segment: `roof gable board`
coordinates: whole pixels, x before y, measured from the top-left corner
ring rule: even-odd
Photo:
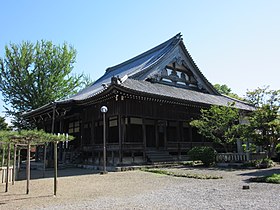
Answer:
[[[211,84],[203,75],[200,71],[187,51],[181,39],[181,41],[167,54],[165,56],[161,61],[161,62],[156,65],[152,68],[147,71],[143,71],[137,74],[131,76],[131,78],[138,80],[148,80],[164,84],[171,85],[183,88],[191,89],[212,94],[216,95],[220,95]]]
[[[165,42],[139,55],[122,63],[112,67],[108,68],[103,76],[98,79],[93,85],[84,89],[75,95],[70,98],[76,100],[81,100],[90,97],[94,95],[102,89],[102,84],[106,84],[109,85],[112,77],[116,76],[120,78],[126,76],[124,75],[132,76],[137,74],[141,74],[141,72],[145,72],[148,68],[149,69],[157,63],[171,50],[179,43],[181,39],[181,35],[177,33],[177,35],[173,37]]]
[[[97,94],[101,91],[107,86],[111,84],[111,77],[117,77],[121,78],[127,75],[130,78],[138,80],[146,80],[155,76],[159,74],[164,68],[172,63],[176,62],[179,66],[183,66],[191,72],[192,72],[193,78],[192,84],[188,85],[188,87],[177,85],[178,87],[187,88],[212,94],[220,95],[215,89],[207,80],[203,75],[195,64],[190,55],[187,51],[182,40],[181,34],[178,34],[173,37],[165,42],[135,57],[115,66],[108,68],[103,76],[98,79],[93,85],[82,90],[79,93],[69,98],[75,100],[83,100],[87,98],[91,97]],[[178,79],[178,84],[184,82],[187,75],[183,75],[179,73],[182,78]],[[195,85],[200,88],[194,88]],[[165,83],[169,86],[171,84]]]

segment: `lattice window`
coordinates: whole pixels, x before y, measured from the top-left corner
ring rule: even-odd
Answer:
[[[68,132],[69,134],[78,133],[80,132],[80,121],[74,121],[69,123]]]

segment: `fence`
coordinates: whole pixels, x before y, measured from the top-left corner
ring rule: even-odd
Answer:
[[[2,182],[3,183],[7,182],[6,181],[7,167],[0,167],[0,179]],[[12,182],[13,172],[13,167],[9,167],[9,182]]]
[[[219,163],[233,163],[244,162],[249,160],[249,154],[245,153],[218,153],[216,157],[216,161]]]

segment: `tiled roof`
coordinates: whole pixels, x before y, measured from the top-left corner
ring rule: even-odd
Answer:
[[[96,81],[93,85],[81,91],[75,95],[69,98],[68,100],[83,100],[91,97],[99,92],[103,90],[102,84],[110,84],[112,76],[124,77],[122,76],[128,75],[129,77],[134,75],[151,67],[158,62],[169,52],[173,49],[175,45],[181,41],[181,35],[177,33],[177,35],[156,47],[150,50],[131,59],[113,67],[108,68],[103,76]]]
[[[163,97],[176,99],[186,101],[210,105],[219,105],[226,106],[230,103],[235,102],[235,107],[240,109],[247,110],[254,110],[254,107],[244,102],[225,96],[221,95],[214,95],[200,92],[183,88],[179,88],[174,86],[165,85],[157,83],[153,83],[146,81],[141,81],[130,79],[128,79],[120,85],[125,88],[130,90],[148,94],[151,94],[155,96],[159,96]]]
[[[62,104],[75,103],[78,101],[90,100],[92,97],[97,95],[107,89],[106,87],[111,86],[111,77],[128,78],[120,86],[127,89],[147,94],[151,94],[169,98],[197,103],[213,105],[227,105],[228,103],[235,102],[235,106],[240,109],[249,110],[253,110],[253,107],[245,103],[219,94],[211,84],[207,80],[200,71],[189,54],[182,40],[181,34],[180,33],[163,43],[137,56],[118,65],[108,68],[103,76],[98,79],[94,84],[84,89],[83,90],[67,99],[48,104],[24,114],[28,115],[32,113],[36,113],[43,110],[49,109],[55,104]],[[183,88],[156,83],[152,83],[146,80],[142,76],[148,72],[153,71],[154,67],[165,59],[178,45],[180,45],[201,78],[210,88],[214,94],[209,94]]]

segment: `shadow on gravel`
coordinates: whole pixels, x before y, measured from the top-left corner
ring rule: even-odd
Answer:
[[[238,174],[241,176],[255,176],[253,177],[260,176],[268,176],[274,174],[280,174],[280,168],[273,168],[269,169],[258,169],[260,170],[244,173]]]
[[[25,200],[31,200],[36,198],[40,198],[53,197],[53,195],[48,195],[44,196],[35,196],[31,197],[17,198],[11,199],[3,200],[2,199],[0,203],[3,205],[7,203],[4,202],[16,201]]]
[[[97,174],[101,173],[99,171],[87,169],[75,168],[67,168],[63,169],[59,169],[58,172],[58,177],[62,177],[77,176],[88,175]],[[54,177],[54,173],[53,169],[49,169],[45,171],[45,177],[43,177],[43,171],[41,170],[31,170],[31,179],[37,179],[52,178]],[[16,179],[17,181],[22,180],[26,180],[26,174],[25,170],[21,170],[17,179]]]

